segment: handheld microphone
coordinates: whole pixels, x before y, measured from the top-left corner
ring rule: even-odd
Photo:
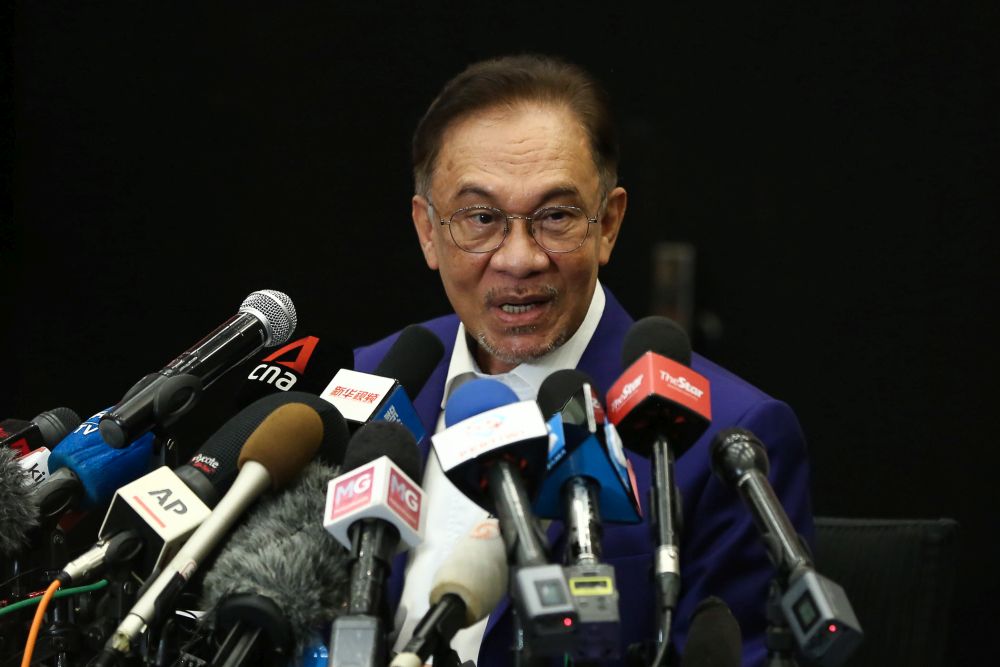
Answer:
[[[7,447],[17,450],[21,456],[26,456],[33,450],[43,447],[52,448],[81,423],[79,416],[70,408],[60,407],[39,414],[28,423],[21,420],[9,419],[0,422],[0,447]]]
[[[691,345],[686,333],[675,322],[663,317],[648,317],[635,323],[627,333],[623,345],[622,360],[626,370],[608,393],[609,416],[633,451],[652,460],[653,481],[650,489],[651,525],[657,545],[654,567],[657,601],[657,616],[660,633],[654,665],[662,664],[666,657],[673,615],[680,592],[680,529],[681,513],[674,471],[674,457],[687,451],[707,428],[711,420],[711,400],[708,380],[690,369]]]
[[[592,380],[582,371],[567,369],[552,373],[540,386],[538,400],[544,415],[552,415],[549,424],[555,434],[561,433],[549,455],[550,469],[535,507],[542,499],[547,486],[550,495],[562,500],[563,512],[566,528],[565,572],[579,617],[576,641],[571,652],[573,659],[585,661],[609,661],[620,657],[618,595],[614,567],[602,561],[602,518],[607,518],[605,498],[616,504],[612,518],[626,517],[631,524],[639,521],[637,493],[632,483],[631,469],[617,439],[605,440],[605,415],[592,388]],[[556,471],[550,468],[555,459]]]
[[[864,635],[843,588],[815,571],[813,564],[767,478],[769,462],[763,445],[749,429],[729,428],[717,433],[710,446],[713,471],[720,480],[737,491],[750,511],[778,575],[776,580],[781,593],[780,605],[783,616],[792,631],[800,651],[809,660],[825,666],[841,665],[855,651]]]
[[[475,525],[468,535],[460,540],[435,575],[429,595],[431,606],[416,626],[412,636],[401,652],[394,657],[389,667],[420,667],[433,655],[437,664],[448,664],[443,654],[450,652],[450,642],[459,630],[472,626],[488,616],[506,593],[508,578],[505,548],[496,519],[487,519]]]
[[[385,586],[390,572],[392,557],[396,552],[419,543],[422,533],[421,519],[422,491],[413,480],[422,478],[422,463],[419,449],[410,431],[398,423],[374,421],[362,426],[351,439],[343,465],[344,473],[329,482],[323,526],[351,552],[351,581],[347,612],[334,620],[330,642],[330,665],[386,665],[386,629],[388,614]]]
[[[322,417],[305,403],[294,402],[281,405],[267,414],[248,435],[241,450],[238,462],[239,472],[232,485],[207,518],[194,532],[137,601],[107,642],[96,664],[110,665],[128,653],[133,643],[147,626],[163,618],[196,570],[251,503],[268,488],[279,489],[289,484],[315,456],[327,434]],[[263,399],[245,408],[246,416],[260,412]]]
[[[341,411],[353,431],[367,422],[381,420],[400,423],[407,427],[419,443],[427,434],[412,404],[412,398],[416,397],[443,356],[444,348],[439,338],[429,330],[419,325],[410,325],[403,330],[373,374],[363,373],[347,369],[339,370],[320,395]]]
[[[297,322],[294,305],[285,294],[270,289],[250,293],[242,303],[237,313],[159,371],[146,376],[130,389],[122,400],[105,414],[100,423],[101,436],[112,446],[119,448],[155,427],[167,427],[194,406],[203,390],[226,372],[262,349],[285,343],[294,330]]]
[[[717,597],[711,596],[700,602],[694,611],[692,619],[687,635],[686,644],[680,660],[680,667],[740,667],[742,658],[742,636],[738,622],[724,601]]]
[[[507,552],[508,561],[513,568],[511,592],[526,651],[536,655],[562,655],[571,649],[577,615],[562,568],[548,562],[546,537],[531,509],[531,494],[540,486],[544,473],[549,438],[546,424],[536,401],[518,401],[513,391],[495,380],[475,379],[461,386],[453,393],[445,407],[445,430],[432,436],[432,442],[442,468],[449,480],[472,500],[498,517]]]
[[[28,474],[18,463],[16,450],[8,448],[0,448],[0,556],[12,557],[28,544],[28,536],[32,529],[38,525],[38,516],[37,507],[32,500]]]
[[[280,493],[265,496],[228,540],[204,578],[200,609],[210,610],[200,622],[211,629],[220,646],[211,664],[243,665],[253,657],[260,664],[288,663],[311,640],[310,632],[334,619],[346,602],[349,583],[348,555],[344,548],[329,536],[317,519],[323,511],[326,487],[337,469],[321,461],[312,461],[291,487]]]

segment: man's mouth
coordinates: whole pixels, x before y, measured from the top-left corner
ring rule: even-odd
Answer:
[[[521,303],[517,304],[509,303],[504,303],[500,305],[501,310],[507,313],[514,314],[525,313],[541,305],[544,302],[532,302],[528,303]]]

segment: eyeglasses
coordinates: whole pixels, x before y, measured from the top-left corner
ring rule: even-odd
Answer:
[[[589,236],[590,226],[598,221],[597,217],[588,217],[581,208],[574,206],[552,206],[542,208],[527,216],[511,215],[500,209],[482,204],[458,208],[448,219],[440,219],[440,224],[448,226],[452,238],[459,248],[469,253],[486,253],[498,249],[508,236],[512,220],[521,219],[527,223],[529,233],[539,246],[550,253],[569,253],[581,247]],[[435,208],[432,202],[428,201],[429,207]]]

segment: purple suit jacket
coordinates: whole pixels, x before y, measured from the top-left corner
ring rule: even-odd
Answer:
[[[691,616],[698,602],[711,594],[723,598],[739,621],[743,635],[743,667],[755,667],[764,663],[765,602],[773,570],[751,516],[737,494],[717,480],[710,470],[709,444],[717,430],[737,425],[753,431],[766,446],[771,467],[770,480],[797,531],[812,542],[813,528],[809,497],[809,477],[804,436],[792,409],[696,353],[692,358],[692,368],[710,381],[713,422],[705,434],[676,462],[676,478],[682,494],[681,572],[682,590],[670,639],[677,650],[683,648]],[[649,461],[629,452],[647,520],[635,525],[604,524],[604,560],[615,567],[620,600],[622,656],[628,644],[655,638],[654,590],[650,578],[654,545],[648,518],[648,493],[651,467]],[[577,367],[592,376],[603,397],[623,371],[620,358],[624,338],[633,320],[605,287],[607,299],[604,314]],[[433,433],[439,416],[445,381],[459,322],[457,316],[450,315],[422,323],[442,340],[446,351],[441,361],[413,403],[428,433]],[[511,665],[512,626],[510,605],[505,600],[490,617],[477,665]],[[394,342],[399,333],[355,351],[355,370],[372,372]],[[401,596],[405,561],[401,555],[394,564],[389,589],[392,608],[396,607]],[[548,531],[553,553],[561,553],[563,525],[555,521]],[[425,458],[428,452],[429,438],[421,444]]]

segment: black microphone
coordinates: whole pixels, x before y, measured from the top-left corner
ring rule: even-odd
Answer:
[[[28,422],[10,419],[0,422],[0,447],[7,447],[17,450],[23,456],[40,447],[52,448],[81,423],[80,417],[72,409],[61,407],[41,413]]]
[[[139,531],[146,554],[140,572],[156,571],[173,556],[187,538],[208,516],[233,483],[239,472],[238,459],[248,435],[277,408],[294,403],[303,404],[313,409],[323,420],[324,434],[319,455],[322,460],[337,464],[342,459],[348,436],[346,425],[336,408],[316,396],[295,390],[266,397],[255,402],[255,409],[239,413],[209,437],[187,462],[173,469],[162,466],[117,490],[98,533],[99,541],[95,546],[65,566],[58,576],[65,586],[93,576],[107,565],[106,544],[114,535],[127,530]]]
[[[336,617],[347,602],[349,582],[348,552],[326,532],[318,518],[323,512],[326,488],[337,469],[320,461],[314,461],[308,465],[298,480],[283,492],[265,496],[228,540],[204,578],[200,609],[210,610],[200,621],[210,631],[218,648],[210,664],[219,665],[270,664],[287,663],[307,645],[315,640],[313,634]]]
[[[155,427],[167,427],[191,409],[200,397],[201,391],[228,371],[265,347],[272,347],[287,342],[297,323],[294,305],[285,294],[271,290],[262,290],[250,294],[242,303],[237,313],[158,372],[147,375],[129,390],[121,401],[103,416],[100,423],[100,433],[108,444],[120,448]]]
[[[792,631],[799,649],[806,658],[825,666],[839,666],[853,653],[862,640],[863,633],[843,588],[815,571],[812,561],[767,478],[769,464],[764,446],[751,431],[740,428],[728,428],[717,433],[710,446],[713,471],[720,480],[737,491],[750,511],[769,555],[777,570],[776,582],[781,593],[780,608],[785,620]]]
[[[404,536],[404,549],[420,540],[422,493],[414,480],[422,479],[422,461],[417,443],[408,429],[398,423],[375,421],[363,425],[350,440],[340,475],[329,483],[324,519],[326,529],[351,550],[350,588],[347,611],[333,621],[330,645],[330,667],[372,665],[385,665],[387,652],[386,629],[389,625],[389,611],[385,591],[392,561]]]
[[[333,435],[325,427],[323,418],[310,406],[300,402],[287,402],[270,411],[262,410],[261,405],[268,397],[247,407],[240,415],[247,416],[267,412],[263,420],[246,419],[257,426],[244,432],[246,436],[238,461],[239,472],[231,487],[155,579],[151,582],[108,640],[96,664],[101,665],[113,664],[130,651],[133,644],[148,626],[155,626],[174,605],[177,597],[198,568],[251,504],[269,488],[279,489],[289,485],[316,455],[324,439]],[[245,422],[231,420],[226,426],[239,430]]]
[[[320,395],[340,409],[353,432],[367,422],[380,420],[400,423],[407,427],[419,443],[427,435],[412,403],[442,358],[444,349],[440,340],[433,332],[419,325],[410,325],[403,330],[379,365],[372,374],[341,368]]]
[[[680,667],[740,667],[742,657],[742,636],[738,622],[724,601],[717,597],[710,596],[699,603],[694,611],[687,635],[686,644],[680,662]]]
[[[645,457],[651,457],[653,478],[650,490],[650,520],[657,546],[654,564],[654,579],[657,597],[658,647],[652,664],[661,665],[666,658],[671,626],[680,591],[680,524],[682,516],[674,472],[674,459],[688,450],[707,428],[711,419],[711,400],[708,380],[690,369],[691,345],[686,333],[676,323],[666,318],[653,316],[636,322],[627,333],[623,346],[622,359],[626,370],[608,393],[609,416],[618,428],[628,448]]]
[[[619,598],[613,566],[602,562],[602,520],[609,504],[615,503],[610,517],[636,524],[640,519],[636,494],[630,482],[630,471],[613,426],[606,425],[605,414],[593,389],[593,382],[587,374],[575,369],[563,369],[550,374],[539,388],[538,403],[557,439],[549,454],[549,474],[543,485],[562,497],[562,514],[566,525],[565,572],[579,618],[571,658],[580,661],[606,661],[620,658]],[[535,505],[536,511],[542,498],[541,493]],[[552,513],[538,512],[543,517]]]
[[[432,437],[435,452],[448,479],[469,498],[498,517],[511,569],[511,597],[515,604],[518,632],[523,633],[523,657],[562,655],[572,650],[577,620],[577,613],[561,566],[549,563],[547,538],[531,509],[531,498],[542,483],[548,450],[549,431],[536,401],[518,401],[513,391],[496,380],[476,379],[463,384],[450,397],[445,408],[445,429]]]

